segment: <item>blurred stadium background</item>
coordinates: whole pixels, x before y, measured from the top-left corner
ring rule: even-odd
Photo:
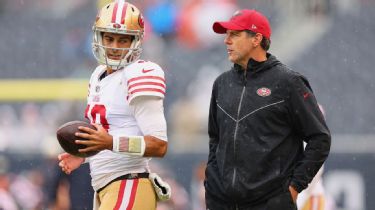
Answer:
[[[373,179],[375,175],[375,86],[375,40],[375,0],[369,0],[155,0],[132,0],[143,12],[147,26],[143,58],[159,63],[166,72],[168,89],[165,104],[168,127],[170,148],[165,159],[154,159],[153,167],[169,179],[174,190],[173,201],[159,205],[158,209],[202,210],[202,180],[208,149],[207,124],[208,106],[212,82],[218,74],[230,68],[230,64],[227,60],[222,37],[210,32],[213,20],[226,20],[237,8],[255,8],[265,13],[270,19],[273,30],[271,50],[280,60],[307,76],[311,83],[318,100],[325,108],[328,123],[333,135],[332,151],[325,168],[324,181],[327,191],[334,201],[337,210],[375,210],[375,183]],[[13,200],[17,205],[16,209],[90,209],[92,192],[87,166],[82,167],[70,176],[66,176],[58,170],[56,156],[61,150],[55,138],[55,129],[66,121],[83,119],[88,78],[96,64],[91,52],[91,28],[98,6],[106,4],[106,0],[0,0],[0,61],[0,209],[13,209],[9,203]]]

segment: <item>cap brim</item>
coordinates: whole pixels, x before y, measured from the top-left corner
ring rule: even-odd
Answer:
[[[233,22],[215,22],[213,25],[213,31],[219,34],[223,34],[226,33],[227,30],[246,30],[242,27],[237,25],[232,23]]]

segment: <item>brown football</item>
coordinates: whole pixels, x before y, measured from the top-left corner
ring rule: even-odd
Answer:
[[[72,121],[64,124],[57,129],[56,133],[58,141],[61,146],[67,153],[80,157],[89,157],[94,155],[98,153],[99,151],[86,152],[84,153],[77,151],[80,149],[82,149],[86,147],[85,145],[76,144],[74,140],[87,140],[76,136],[75,135],[76,132],[83,132],[78,129],[79,125],[80,126],[88,127],[95,130],[97,129],[92,125],[86,122],[82,121]]]

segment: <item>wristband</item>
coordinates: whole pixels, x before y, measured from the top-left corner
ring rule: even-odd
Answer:
[[[113,146],[112,150],[117,153],[124,154],[139,156],[143,156],[145,151],[145,146],[146,148],[144,137],[142,136],[114,136],[113,139]]]

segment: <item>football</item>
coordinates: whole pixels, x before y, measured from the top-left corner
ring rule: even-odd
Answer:
[[[72,121],[64,124],[58,128],[56,133],[58,141],[61,146],[64,150],[66,152],[75,156],[82,157],[89,157],[94,155],[98,153],[99,151],[86,152],[84,153],[77,151],[80,149],[82,149],[86,147],[85,145],[76,144],[74,140],[87,140],[76,136],[75,135],[76,132],[83,132],[78,129],[79,125],[80,126],[88,127],[95,130],[97,129],[92,125],[86,122],[82,121]]]

